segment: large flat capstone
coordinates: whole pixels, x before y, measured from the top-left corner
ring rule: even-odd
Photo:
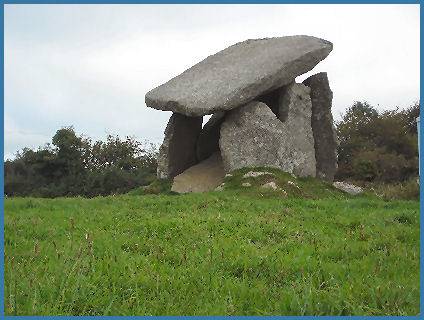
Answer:
[[[327,73],[321,72],[306,79],[303,83],[311,89],[310,95],[312,103],[312,119],[311,123],[313,132],[315,149],[316,167],[316,176],[324,180],[332,182],[337,170],[337,148],[338,142],[335,128],[333,123],[333,119],[331,111],[333,93],[330,88]]]
[[[303,35],[294,36],[249,40],[244,41],[231,46],[205,59],[174,78],[147,93],[145,97],[146,106],[161,110],[168,110],[191,116],[199,116],[233,109],[246,103],[263,94],[290,83],[298,76],[310,70],[330,53],[332,49],[332,43],[319,38]]]
[[[202,117],[188,117],[177,113],[173,113],[166,126],[164,140],[159,150],[157,172],[158,179],[167,179],[172,178],[197,163],[196,152],[196,144],[202,125]]]

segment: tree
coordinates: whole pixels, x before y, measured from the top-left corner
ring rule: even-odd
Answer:
[[[34,150],[26,148],[17,154],[15,160],[5,162],[5,194],[10,195],[28,196],[27,195],[48,197],[82,195],[87,196],[93,196],[127,192],[132,188],[148,184],[155,178],[157,149],[154,145],[147,145],[127,136],[123,141],[117,136],[108,135],[106,141],[97,141],[93,142],[88,138],[77,135],[72,127],[65,127],[58,130],[52,138],[52,143]]]
[[[336,125],[340,144],[338,149],[339,157],[339,167],[336,177],[340,179],[393,182],[406,180],[418,174],[418,156],[416,124],[415,119],[419,111],[419,102],[404,111],[398,109],[380,112],[366,102],[355,102],[347,111],[342,118]]]

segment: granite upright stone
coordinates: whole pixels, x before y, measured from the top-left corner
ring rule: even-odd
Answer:
[[[338,141],[331,111],[333,94],[330,88],[327,73],[321,72],[306,79],[303,83],[308,86],[311,90],[310,94],[312,103],[312,119],[311,123],[314,139],[314,144],[316,163],[316,176],[324,180],[332,182],[337,170],[337,151]]]
[[[290,150],[290,159],[293,163],[294,168],[293,173],[299,176],[316,176],[316,163],[314,145],[314,139],[312,131],[311,122],[312,107],[310,95],[310,89],[305,84],[293,83],[281,89],[279,104],[278,118],[282,121],[282,127],[287,136],[286,141],[287,146]]]
[[[227,172],[246,167],[260,167],[264,166],[278,168],[286,172],[293,173],[300,176],[314,175],[315,163],[313,163],[312,170],[309,165],[304,169],[306,156],[301,148],[295,144],[291,130],[291,126],[286,125],[280,121],[268,106],[262,102],[252,101],[252,102],[230,112],[221,126],[220,142],[220,146],[224,167]]]
[[[197,163],[196,154],[196,144],[202,125],[202,117],[188,117],[177,113],[173,113],[166,127],[164,140],[159,150],[157,173],[158,178],[163,179],[169,179],[174,177],[193,165]]]

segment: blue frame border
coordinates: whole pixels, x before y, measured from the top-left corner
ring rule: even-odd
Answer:
[[[424,37],[422,31],[421,25],[424,17],[424,10],[421,6],[421,1],[413,0],[407,0],[403,1],[395,0],[370,0],[372,1],[360,0],[355,1],[351,0],[344,1],[342,0],[302,0],[298,1],[288,0],[206,0],[202,1],[190,0],[173,0],[151,1],[123,0],[125,1],[103,0],[80,1],[60,0],[56,1],[50,0],[33,1],[29,0],[8,0],[2,1],[2,5],[0,9],[0,17],[2,21],[1,30],[1,71],[3,75],[1,79],[2,84],[0,90],[3,102],[1,106],[0,119],[0,130],[3,134],[0,140],[1,147],[0,154],[2,164],[0,167],[0,199],[1,215],[0,222],[1,228],[0,232],[2,241],[0,246],[2,259],[0,266],[1,281],[0,300],[1,300],[0,313],[1,318],[6,317],[4,311],[4,6],[8,4],[420,4],[420,57],[422,57],[423,41]],[[376,319],[376,318],[393,319],[407,318],[408,319],[420,319],[424,312],[424,296],[422,293],[424,286],[424,233],[420,228],[420,315],[412,316],[319,316],[320,319],[347,318]],[[53,316],[48,317],[53,318],[69,319],[73,318],[86,319],[101,318],[106,317],[110,319],[139,318],[176,319],[174,318],[187,319],[201,318],[204,319],[220,319],[229,318],[230,316],[158,316],[151,317],[145,316]],[[424,194],[424,190],[420,187],[420,227],[424,225],[423,204]],[[279,318],[291,320],[292,319],[312,319],[316,316],[267,316],[265,317],[275,319]],[[31,319],[46,318],[42,316],[8,316],[7,318],[20,319]],[[249,319],[250,320],[265,318],[260,316],[231,316],[231,318]],[[424,171],[424,157],[419,157],[420,172]],[[424,74],[424,69],[421,62],[420,67],[420,79],[422,79]],[[421,123],[419,130],[421,137],[424,137],[424,129]],[[420,149],[424,151],[424,139],[420,139]],[[422,96],[424,90],[422,84],[420,86],[420,96]],[[420,176],[420,186],[424,181],[423,176]],[[424,118],[421,107],[420,108],[420,117]]]
[[[1,286],[0,297],[1,303],[0,310],[0,314],[4,316],[4,6],[2,5],[0,9],[0,13],[2,22],[1,29],[1,62],[2,81],[1,90],[1,94],[3,103],[1,104],[0,121],[0,129],[3,134],[1,141],[0,155],[2,163],[0,167],[0,198],[1,216],[0,220],[1,228],[0,232],[1,234],[1,264],[0,268],[1,280]]]
[[[422,315],[424,311],[424,297],[423,293],[424,283],[424,246],[423,248],[424,240],[424,233],[422,229],[424,225],[424,218],[423,211],[424,205],[423,201],[424,197],[424,191],[422,187],[424,180],[423,176],[420,175],[420,239],[420,314]],[[424,73],[424,69],[422,64],[423,48],[423,43],[424,37],[422,31],[422,26],[424,15],[424,9],[420,3],[420,82],[423,77]],[[424,132],[423,124],[420,121],[419,133],[420,137],[419,146],[419,150],[424,150],[424,144],[422,139]],[[423,172],[424,166],[424,158],[419,154],[419,172]],[[420,83],[420,97],[423,96],[424,89],[422,83]],[[423,114],[422,109],[420,103],[420,119],[423,118]]]
[[[161,0],[157,1],[151,0],[142,1],[138,0],[126,0],[122,1],[110,0],[92,0],[88,1],[72,0],[60,0],[56,1],[52,0],[37,1],[25,0],[7,0],[1,2],[4,4],[420,4],[420,0],[406,0],[402,1],[398,0],[373,0],[369,1],[363,0],[345,0],[347,1],[339,0],[298,0],[300,1],[292,0],[267,0],[263,1],[257,0],[207,0],[201,1],[197,0]]]

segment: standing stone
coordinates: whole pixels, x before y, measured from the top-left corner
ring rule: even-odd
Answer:
[[[221,125],[224,120],[225,112],[219,112],[215,113],[203,127],[198,138],[196,151],[197,159],[199,162],[208,158],[214,153],[219,151],[219,143],[220,129]]]
[[[298,76],[310,70],[330,53],[332,49],[332,43],[315,37],[302,35],[284,37],[247,40],[231,46],[207,58],[165,83],[147,93],[145,97],[146,105],[152,108],[176,112],[190,116],[199,116],[232,109],[245,104],[259,96],[290,83]]]
[[[282,121],[284,130],[290,137],[288,143],[292,151],[291,158],[294,164],[294,169],[293,173],[300,176],[316,176],[316,165],[314,145],[314,139],[311,124],[312,105],[310,95],[310,89],[305,84],[293,83],[281,89],[281,94],[279,104],[278,118]]]
[[[177,113],[173,113],[166,127],[164,140],[159,150],[157,173],[158,179],[169,179],[174,177],[193,165],[197,163],[196,156],[196,144],[202,125],[202,117],[188,117]]]
[[[292,126],[288,126],[281,122],[268,106],[261,102],[253,101],[246,105],[230,112],[221,126],[220,139],[220,148],[225,170],[230,171],[245,167],[254,167],[263,166],[279,168],[285,172],[294,173],[300,176],[315,175],[315,161],[313,156],[312,158],[313,164],[312,168],[304,167],[310,153],[305,154],[302,148],[294,144],[295,139],[293,138]]]
[[[323,72],[314,75],[305,80],[303,83],[312,89],[310,94],[312,103],[312,122],[311,122],[315,144],[316,170],[316,176],[324,180],[332,182],[337,169],[337,148],[338,142],[335,127],[334,129],[333,119],[331,111],[333,93],[330,88],[327,73]]]

